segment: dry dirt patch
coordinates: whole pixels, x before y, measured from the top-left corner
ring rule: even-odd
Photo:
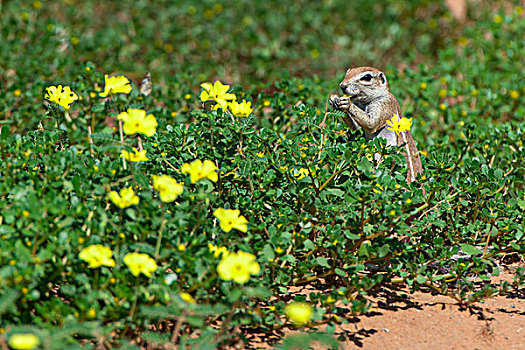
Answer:
[[[408,288],[396,288],[389,286],[371,292],[369,298],[374,305],[368,313],[355,317],[348,317],[348,323],[336,327],[336,336],[340,339],[341,348],[346,350],[357,349],[419,349],[427,350],[440,349],[485,349],[518,350],[525,349],[525,288],[514,290],[506,295],[491,298],[482,303],[478,303],[470,309],[462,309],[452,298],[441,295],[434,295],[429,291],[420,291],[410,294]],[[247,348],[269,348],[272,337],[254,334]],[[512,274],[508,269],[502,269],[501,275],[493,278],[490,282],[497,283],[502,280],[512,281]],[[309,285],[294,292],[304,294],[316,291]],[[285,331],[284,334],[292,334],[296,331]],[[321,346],[314,346],[313,349],[325,349]]]

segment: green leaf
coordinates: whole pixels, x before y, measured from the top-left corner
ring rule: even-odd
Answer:
[[[321,266],[328,268],[330,268],[330,266],[327,259],[323,257],[317,257],[317,263]]]
[[[347,273],[343,270],[339,268],[335,268],[335,273],[340,276],[342,277],[347,275]]]
[[[275,258],[275,254],[273,249],[271,245],[267,244],[266,244],[263,249],[263,254],[262,254],[267,261]]]
[[[96,104],[91,107],[91,111],[96,113],[104,111],[105,107],[105,103],[99,103],[101,104]]]
[[[422,284],[423,284],[427,281],[427,277],[423,275],[417,275],[416,279],[417,283]]]
[[[233,303],[241,298],[241,297],[243,293],[242,289],[234,287],[233,290],[228,291],[227,294],[227,295],[229,302]]]
[[[272,296],[272,292],[268,288],[262,287],[249,287],[245,289],[245,295],[249,297],[268,298]]]
[[[5,141],[9,135],[9,127],[5,125],[1,127],[0,138],[3,141]]]
[[[367,157],[362,157],[358,163],[357,164],[357,169],[361,171],[362,172],[370,172],[373,170],[373,166],[371,162],[369,161]]]
[[[0,317],[7,309],[11,308],[14,308],[16,304],[16,301],[19,296],[19,292],[15,289],[13,288],[3,292],[3,294],[0,298]]]
[[[345,194],[345,192],[339,189],[331,188],[332,189],[327,189],[326,192],[331,195],[339,197],[343,197]]]
[[[466,244],[460,244],[460,247],[463,252],[468,255],[473,255],[482,254],[482,251],[480,250],[474,246]]]
[[[140,334],[142,335],[141,336],[145,341],[150,342],[156,343],[160,345],[160,344],[164,344],[169,342],[169,334],[164,333],[150,332],[144,332]]]
[[[149,182],[147,177],[140,171],[136,168],[134,174],[136,180],[139,184],[141,187],[145,188],[149,187]]]
[[[303,242],[303,243],[306,250],[311,250],[315,249],[315,244],[310,240],[308,239]]]
[[[6,225],[0,225],[0,234],[8,234],[16,232],[16,229],[10,226]]]

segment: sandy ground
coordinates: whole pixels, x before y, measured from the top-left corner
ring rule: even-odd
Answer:
[[[394,289],[387,286],[370,293],[369,299],[374,303],[372,308],[367,314],[347,318],[350,323],[337,326],[335,336],[339,339],[341,348],[346,350],[357,349],[407,349],[422,349],[426,350],[443,349],[483,349],[520,350],[525,349],[525,288],[513,290],[506,295],[491,298],[482,303],[478,303],[471,309],[462,309],[452,298],[423,291],[419,291],[412,294],[405,288]],[[252,334],[246,347],[251,349],[272,348],[272,336]],[[509,270],[503,268],[500,276],[493,278],[492,282],[497,283],[501,280],[512,281],[514,267]],[[301,294],[316,291],[310,285],[294,291]],[[321,345],[310,347],[316,349],[326,349]],[[285,334],[296,333],[288,330]]]

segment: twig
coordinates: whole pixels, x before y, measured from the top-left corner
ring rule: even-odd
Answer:
[[[92,136],[92,131],[91,126],[88,126],[88,141],[90,146],[89,149],[91,156],[95,155],[94,154],[93,150],[91,146],[93,146],[93,140],[91,134]]]
[[[487,237],[483,254],[485,256],[487,253],[488,248],[490,240],[491,234],[491,232],[494,226],[494,220],[492,220],[491,225],[487,233]]]
[[[124,143],[123,131],[122,124],[122,120],[119,120],[119,129],[120,139],[120,143],[123,149]],[[122,157],[123,162],[123,166],[124,170],[127,170],[127,166],[125,157]]]
[[[233,317],[233,315],[239,305],[240,301],[238,299],[233,305],[229,313],[228,314],[227,318],[223,324],[222,325],[219,331],[216,336],[217,341],[218,340],[222,337],[226,330]]]
[[[165,218],[165,209],[164,205],[162,205],[161,218],[161,225],[160,227],[156,245],[155,254],[155,260],[157,260],[159,256],[161,243],[164,229],[166,221]]]
[[[179,171],[179,169],[177,168],[167,160],[164,158],[161,159],[166,163],[173,169],[176,171]]]
[[[294,285],[296,285],[311,282],[317,280],[317,279],[326,277],[334,274],[335,272],[334,270],[330,270],[323,274],[319,275],[312,276],[302,279],[297,279],[293,280],[291,284]]]
[[[0,346],[1,350],[9,350],[9,348],[5,341],[5,340],[4,336],[0,336]]]
[[[171,343],[176,344],[177,341],[179,336],[180,331],[184,318],[186,315],[186,311],[184,308],[182,311],[182,315],[177,318],[176,324],[172,334],[171,341]]]
[[[410,171],[411,181],[414,181],[415,179],[414,168],[412,161],[412,154],[410,153],[410,149],[407,141],[406,136],[404,132],[401,132],[402,137],[405,144],[405,146],[407,154],[407,160],[409,164]]]

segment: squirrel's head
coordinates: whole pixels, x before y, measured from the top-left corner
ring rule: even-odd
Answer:
[[[347,71],[344,79],[340,84],[340,88],[344,94],[350,97],[352,101],[360,103],[367,104],[379,98],[387,96],[389,91],[387,79],[384,73],[375,68],[369,67],[359,67],[350,69]]]

